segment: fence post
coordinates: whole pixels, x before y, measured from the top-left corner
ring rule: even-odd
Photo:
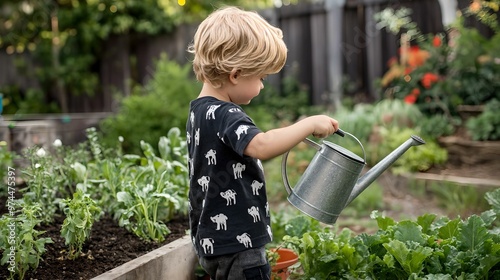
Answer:
[[[338,108],[341,104],[342,96],[342,79],[343,75],[342,58],[342,38],[343,16],[343,8],[346,0],[325,0],[325,9],[327,14],[326,19],[327,40],[328,58],[328,89],[331,94],[331,100],[334,106]]]

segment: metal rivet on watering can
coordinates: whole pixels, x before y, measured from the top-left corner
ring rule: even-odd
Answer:
[[[425,143],[419,136],[413,136],[383,159],[362,176],[360,176],[362,170],[366,163],[366,157],[362,158],[344,148],[330,142],[325,141],[320,145],[308,139],[303,141],[315,148],[317,151],[311,162],[293,189],[290,187],[286,170],[286,162],[289,151],[283,155],[282,166],[282,175],[285,187],[289,195],[288,200],[291,204],[304,213],[319,221],[329,224],[335,223],[342,210],[374,181],[395,161],[412,146],[420,145]],[[363,150],[364,156],[366,156],[363,146],[359,140],[350,133],[343,132],[356,140],[361,146]]]

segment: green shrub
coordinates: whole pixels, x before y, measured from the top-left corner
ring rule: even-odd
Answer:
[[[438,200],[439,205],[449,213],[455,213],[461,216],[468,216],[472,213],[478,213],[488,209],[488,204],[485,198],[487,192],[487,188],[479,188],[473,185],[463,185],[451,182],[442,181],[444,182],[434,182],[428,187],[434,198]]]
[[[429,169],[434,165],[442,164],[446,162],[448,155],[446,149],[442,148],[436,143],[434,139],[424,139],[426,144],[418,146],[412,147],[405,152],[391,167],[391,171],[396,174],[401,173],[419,171],[425,171]],[[411,137],[413,134],[417,134],[415,129],[403,128],[392,127],[390,128],[381,128],[379,131],[380,142],[370,142],[368,150],[370,151],[367,158],[368,165],[372,166],[381,160]]]
[[[369,142],[375,128],[380,126],[387,127],[413,127],[419,124],[419,120],[423,117],[421,113],[416,106],[407,104],[400,100],[395,100],[385,99],[376,103],[368,104],[363,103],[355,105],[353,109],[342,108],[333,115],[340,123],[341,128],[345,131],[350,133],[360,140],[363,144]],[[338,143],[343,146],[353,148],[354,152],[361,151],[358,144],[348,137],[342,139],[338,139]]]
[[[419,125],[421,129],[422,134],[431,138],[436,139],[443,136],[447,136],[451,135],[455,132],[455,128],[454,124],[457,125],[461,122],[459,119],[453,118],[454,122],[450,122],[450,118],[446,116],[441,114],[436,115],[428,116],[423,117],[420,122]]]
[[[493,99],[485,105],[485,109],[479,116],[468,119],[466,123],[466,127],[473,140],[496,140],[500,139],[500,114],[498,114],[500,107],[500,103],[497,99]]]
[[[177,127],[181,129],[184,136],[190,101],[198,95],[202,85],[189,75],[192,71],[190,64],[182,66],[175,62],[168,60],[167,56],[163,54],[157,62],[155,72],[150,81],[143,87],[136,88],[132,95],[123,99],[119,110],[116,114],[102,121],[100,127],[104,135],[103,143],[111,145],[115,143],[119,136],[122,136],[124,140],[123,145],[124,151],[138,153],[140,153],[139,143],[143,140],[149,143],[155,143],[173,127]]]

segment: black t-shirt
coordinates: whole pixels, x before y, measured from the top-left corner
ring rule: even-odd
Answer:
[[[190,184],[189,199],[190,207],[189,212],[192,241],[199,256],[215,256],[235,253],[246,249],[259,247],[263,246],[272,240],[272,236],[270,224],[270,213],[266,193],[263,168],[260,160],[245,156],[243,151],[254,136],[261,132],[241,107],[233,103],[222,101],[212,97],[202,97],[191,102],[189,116],[187,123],[187,138],[189,153],[189,166]]]

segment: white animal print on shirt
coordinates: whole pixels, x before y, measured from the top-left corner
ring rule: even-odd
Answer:
[[[253,222],[255,223],[261,220],[260,218],[259,209],[259,208],[255,206],[253,206],[248,209],[248,213],[253,217]]]
[[[248,125],[240,125],[235,132],[237,135],[237,140],[241,140],[240,139],[242,133],[247,134],[247,131],[249,127]]]
[[[237,234],[236,239],[247,248],[251,248],[252,247],[252,243],[250,237],[251,236],[247,233],[243,233],[242,235],[238,235]]]
[[[189,174],[190,177],[192,177],[194,173],[194,170],[193,159],[192,159],[188,157]]]
[[[194,122],[195,118],[194,112],[191,112],[190,114],[190,118],[191,126],[193,127],[194,126]]]
[[[200,240],[200,245],[201,245],[203,249],[205,254],[212,254],[214,253],[213,249],[213,245],[214,241],[212,238],[204,238]]]
[[[237,112],[241,112],[241,109],[237,108],[230,108],[228,111],[231,113]]]
[[[226,206],[227,206],[231,205],[236,204],[236,192],[234,190],[230,189],[224,192],[220,192],[221,197],[225,198],[227,203]]]
[[[186,133],[186,137],[187,139],[186,140],[189,145],[191,142],[191,136],[189,132]]]
[[[253,180],[253,181],[251,185],[252,191],[254,196],[255,195],[259,195],[259,190],[263,187],[264,183],[260,182],[256,181],[258,180]]]
[[[234,177],[235,179],[242,178],[242,173],[246,168],[245,164],[237,163],[232,165],[233,169]]]
[[[197,128],[195,131],[195,135],[194,137],[195,141],[195,145],[198,146],[199,146],[200,136],[200,128]]]
[[[270,211],[269,202],[266,202],[265,208],[266,212],[266,217],[270,217]]]
[[[213,105],[209,106],[207,111],[206,114],[206,118],[207,120],[214,119],[215,119],[215,111],[222,105]]]
[[[227,221],[228,217],[222,213],[221,213],[211,217],[210,218],[212,222],[217,224],[217,226],[216,230],[227,230]]]
[[[270,225],[267,225],[267,231],[271,239],[272,241],[273,239],[272,230]]]
[[[202,191],[205,192],[208,190],[209,185],[210,181],[210,177],[208,176],[203,176],[197,180],[198,184],[202,187]]]
[[[214,164],[215,166],[216,164],[216,151],[212,149],[210,149],[205,155],[205,156],[208,160],[208,165]]]

